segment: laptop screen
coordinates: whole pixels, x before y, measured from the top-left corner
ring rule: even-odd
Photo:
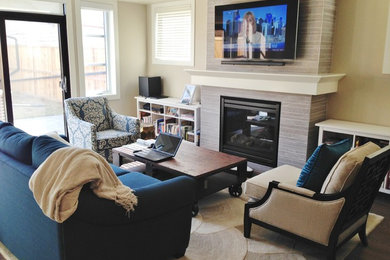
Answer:
[[[160,133],[156,139],[156,141],[154,145],[154,150],[156,150],[164,152],[170,154],[174,156],[176,153],[180,145],[182,138],[179,136],[172,135],[164,133]]]

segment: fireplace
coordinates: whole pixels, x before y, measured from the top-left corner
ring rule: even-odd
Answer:
[[[221,106],[220,123],[220,151],[244,157],[246,157],[249,161],[272,167],[276,167],[277,165],[279,136],[280,102],[276,102],[252,99],[221,96],[220,101]]]

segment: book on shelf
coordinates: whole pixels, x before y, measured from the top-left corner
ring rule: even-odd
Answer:
[[[194,114],[192,113],[182,113],[181,116],[182,119],[194,120]]]
[[[190,142],[195,142],[195,134],[194,130],[190,129],[192,130],[187,131],[185,136],[184,139]],[[200,130],[198,130],[196,131],[197,143],[195,144],[199,145],[200,141]]]
[[[141,111],[140,114],[141,119],[142,118],[148,116],[150,116],[150,113],[148,112]]]
[[[167,109],[167,113],[165,114],[173,116],[178,117],[178,108],[172,107],[168,107]]]
[[[194,142],[195,140],[194,136],[194,132],[192,129],[190,132],[189,130],[186,134],[185,140],[189,141],[190,142]]]
[[[192,130],[193,126],[192,128],[192,125],[183,125],[180,127],[180,131],[182,138],[183,136],[183,139],[187,140],[187,132]]]
[[[148,116],[141,117],[141,120],[142,124],[149,125],[153,124],[152,116],[150,115]]]
[[[175,123],[167,123],[166,126],[165,132],[175,135],[178,135],[179,133],[179,125]]]
[[[155,133],[158,134],[161,132],[164,132],[164,119],[162,118],[158,118],[160,119],[155,120],[154,124],[155,126]]]

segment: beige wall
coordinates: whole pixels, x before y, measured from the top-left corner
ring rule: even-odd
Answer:
[[[184,71],[184,69],[205,69],[206,65],[207,31],[206,32],[207,24],[207,0],[196,0],[195,3],[195,51],[195,62],[194,67],[184,66],[162,65],[152,64],[152,55],[149,55],[148,60],[148,65],[147,76],[162,76],[163,91],[163,95],[180,98],[183,92],[184,86],[190,82],[189,74]],[[150,6],[148,9],[148,53],[152,53],[151,38],[151,22]]]
[[[333,50],[332,72],[342,72],[347,74],[345,78],[340,82],[338,92],[330,96],[328,107],[328,118],[347,120],[381,125],[390,126],[390,75],[382,74],[382,69],[386,32],[386,27],[390,1],[388,0],[337,0],[336,21]]]
[[[109,103],[116,112],[128,115],[136,116],[136,103],[134,97],[138,95],[138,76],[146,74],[147,51],[146,19],[146,11],[147,9],[145,5],[135,4],[123,2],[118,2],[119,51],[120,61],[120,100],[110,100]]]
[[[390,126],[390,75],[382,74],[382,68],[385,40],[386,27],[390,0],[337,0],[336,19],[331,72],[339,72],[348,74],[340,83],[338,93],[330,95],[327,118],[331,118]],[[189,83],[189,75],[183,70],[191,67],[160,65],[153,65],[150,54],[147,59],[146,75],[153,76],[163,76],[163,94],[168,96],[181,97],[184,85]],[[206,69],[207,45],[207,0],[196,0],[195,43],[195,69]],[[131,93],[138,94],[136,78],[124,77],[123,73],[128,72],[126,67],[129,62],[121,60],[121,83],[130,85],[135,84]],[[124,44],[129,46],[130,39],[123,43],[122,31],[127,29],[127,25],[122,24],[127,21],[122,17],[127,11],[121,8],[129,4],[120,3],[120,17],[121,57]],[[151,53],[151,43],[150,8],[148,8],[147,23],[147,53]],[[134,104],[128,105],[132,114],[136,114]],[[140,15],[132,10],[127,10],[132,14]],[[128,102],[122,98],[120,103]],[[127,15],[126,19],[132,19]],[[135,30],[130,26],[128,29]]]

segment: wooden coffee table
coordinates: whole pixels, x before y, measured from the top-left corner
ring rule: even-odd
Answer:
[[[153,171],[160,170],[170,173],[177,176],[186,175],[195,179],[198,185],[197,190],[197,201],[203,197],[229,187],[229,192],[232,196],[239,197],[242,193],[242,189],[241,185],[246,179],[247,160],[248,159],[196,146],[183,141],[175,157],[161,162],[152,162],[146,159],[135,156],[132,149],[126,146],[113,149],[113,163],[119,167],[122,163],[123,158],[128,158],[133,160],[140,161],[146,164],[147,174],[153,174]],[[193,211],[194,217],[199,210],[196,202]],[[236,171],[229,170],[234,167],[238,167]]]

